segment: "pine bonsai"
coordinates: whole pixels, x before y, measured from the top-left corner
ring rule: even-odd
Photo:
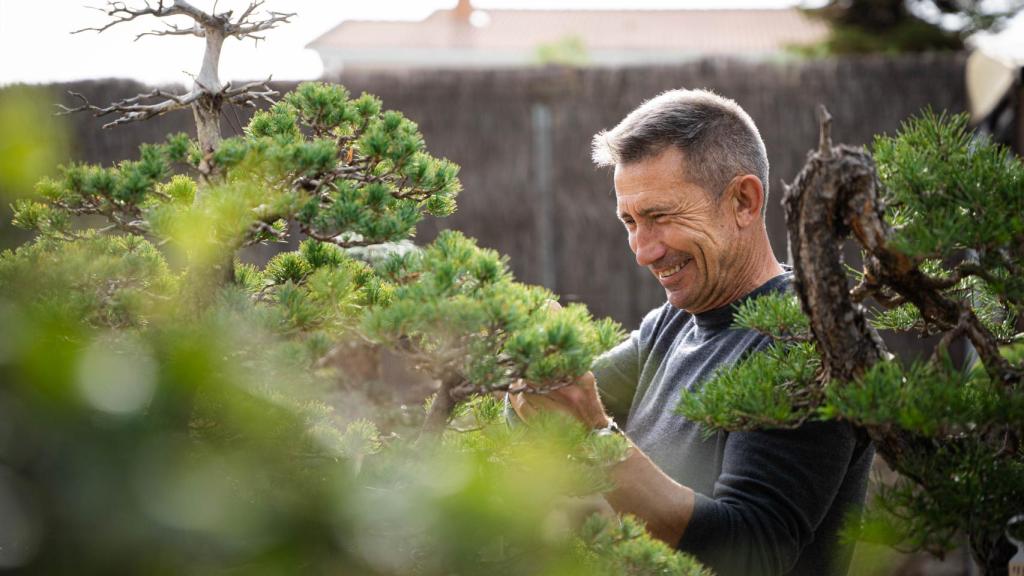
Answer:
[[[184,35],[204,38],[206,43],[200,73],[194,77],[193,87],[187,94],[175,94],[158,89],[103,106],[94,105],[79,93],[70,93],[81,102],[77,107],[60,106],[64,113],[91,111],[95,116],[120,115],[103,127],[143,120],[180,109],[191,109],[195,119],[198,148],[202,157],[197,164],[200,174],[205,176],[210,169],[204,158],[217,148],[222,138],[220,123],[221,112],[226,104],[255,107],[259,101],[271,103],[278,93],[267,86],[269,81],[248,83],[241,86],[221,83],[219,72],[220,56],[224,41],[228,38],[262,40],[260,33],[273,29],[295,17],[294,13],[269,12],[261,16],[255,14],[265,0],[254,0],[237,18],[231,10],[221,12],[201,10],[185,0],[145,0],[142,7],[132,7],[121,1],[110,1],[101,9],[110,19],[103,26],[78,29],[73,34],[89,31],[100,33],[112,27],[147,17],[166,19],[183,16],[193,20],[189,28],[166,22],[163,28],[137,34],[136,41],[145,36],[161,36]]]
[[[809,419],[845,419],[866,430],[885,462],[901,476],[895,485],[883,487],[865,514],[864,536],[939,554],[956,546],[960,534],[968,536],[972,553],[986,574],[1005,574],[1010,553],[1003,533],[1010,518],[1024,510],[1024,359],[1020,320],[1024,301],[1024,164],[1003,148],[972,136],[965,116],[926,113],[905,123],[898,135],[877,137],[871,152],[830,143],[828,113],[823,111],[821,144],[784,195],[794,269],[796,294],[761,298],[739,308],[736,324],[774,336],[774,347],[718,374],[699,394],[683,396],[679,409],[686,415],[722,428],[793,427]],[[876,330],[894,330],[938,338],[928,359],[897,358],[887,351]],[[860,247],[864,264],[859,272],[843,266],[842,241],[852,235]],[[950,350],[955,341],[966,342],[978,360],[957,365]]]

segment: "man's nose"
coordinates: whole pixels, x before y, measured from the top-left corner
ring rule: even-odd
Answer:
[[[666,249],[664,245],[661,241],[657,232],[649,227],[641,225],[637,227],[635,234],[635,255],[637,264],[644,267],[647,267],[659,261],[666,253]]]

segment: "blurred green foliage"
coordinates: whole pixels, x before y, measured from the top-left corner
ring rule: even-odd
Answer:
[[[12,86],[0,91],[0,200],[5,202],[24,195],[31,190],[39,179],[54,172],[58,164],[68,157],[68,141],[63,127],[54,116],[51,102],[53,98],[49,90],[27,86]]]
[[[976,33],[985,31],[998,32],[1024,5],[1018,0],[996,3],[979,0],[830,0],[821,6],[801,9],[810,16],[824,21],[830,25],[829,38],[817,44],[790,47],[794,52],[809,56],[824,56],[832,54],[897,53],[954,50],[964,50],[966,38]]]
[[[551,65],[571,67],[585,66],[590,60],[585,42],[579,35],[569,35],[554,41],[540,44],[535,49],[534,60],[543,65]]]
[[[0,93],[0,249],[10,247],[24,241],[28,236],[14,229],[10,224],[11,204],[14,200],[28,196],[36,182],[42,177],[55,174],[58,164],[67,158],[68,141],[63,125],[55,120],[50,103],[54,98],[49,90],[36,87],[16,85],[5,87]]]

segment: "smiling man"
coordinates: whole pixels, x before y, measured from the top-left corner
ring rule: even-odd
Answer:
[[[697,390],[717,370],[771,344],[765,336],[731,327],[734,306],[748,297],[788,288],[790,274],[775,260],[764,222],[769,167],[764,145],[752,119],[734,102],[706,91],[675,89],[644,103],[614,128],[594,137],[594,161],[601,166],[613,166],[617,215],[625,227],[637,264],[647,269],[665,289],[667,303],[651,311],[631,337],[597,361],[592,372],[573,385],[543,396],[519,395],[510,399],[514,409],[526,421],[536,410],[563,409],[600,433],[624,433],[631,445],[629,456],[611,472],[616,488],[605,497],[616,511],[640,516],[653,535],[697,557],[721,576],[795,575],[846,575],[852,550],[840,544],[838,533],[846,516],[863,503],[872,450],[866,436],[844,423],[808,423],[797,429],[707,434],[700,425],[674,413],[680,395]],[[625,418],[624,432],[610,418],[609,412]]]

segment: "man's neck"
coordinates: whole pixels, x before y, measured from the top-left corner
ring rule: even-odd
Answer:
[[[730,274],[732,281],[728,289],[713,303],[698,311],[686,310],[692,313],[700,313],[705,311],[719,308],[735,302],[785,271],[776,259],[765,231],[750,242],[750,249],[741,253],[745,255],[742,260],[735,262]]]
[[[730,302],[743,297],[785,271],[775,257],[766,231],[762,228],[752,245],[752,249],[744,267],[745,271],[741,276],[745,279],[734,298]]]

